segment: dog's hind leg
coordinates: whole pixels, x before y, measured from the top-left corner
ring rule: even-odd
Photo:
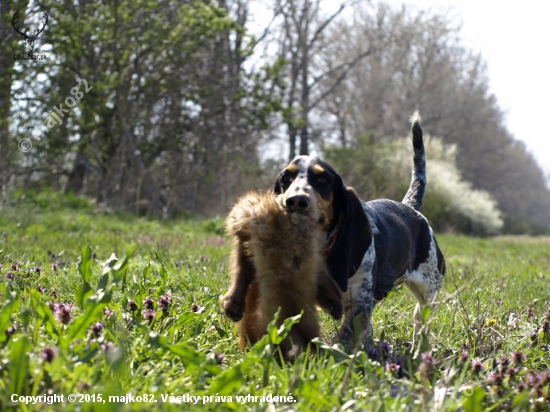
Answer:
[[[429,350],[429,322],[424,317],[423,313],[426,306],[431,307],[435,301],[441,288],[445,272],[445,265],[442,253],[439,249],[433,233],[430,233],[430,249],[427,260],[420,264],[417,269],[407,273],[402,280],[406,286],[413,294],[417,300],[414,312],[414,326],[413,351],[418,354]]]
[[[250,286],[246,295],[246,306],[243,314],[242,319],[239,323],[239,348],[244,351],[248,344],[253,344],[257,342],[265,332],[265,327],[266,321],[259,312],[260,298],[260,292],[258,282],[254,281]]]
[[[417,278],[411,278],[404,282],[406,286],[413,294],[417,300],[414,311],[414,332],[411,351],[418,355],[429,350],[429,321],[424,319],[424,309],[436,298],[437,294],[432,295],[424,293],[424,289],[425,283],[419,282]]]

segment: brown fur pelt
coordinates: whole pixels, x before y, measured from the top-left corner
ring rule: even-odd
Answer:
[[[337,320],[342,317],[342,303],[340,289],[328,274],[322,254],[323,236],[318,222],[319,216],[315,204],[305,212],[289,213],[273,193],[251,192],[239,199],[226,220],[226,230],[233,238],[231,261],[231,283],[228,293],[221,299],[222,307],[228,317],[239,322],[240,348],[244,349],[248,343],[254,344],[266,333],[268,325],[280,306],[279,325],[287,318],[304,312],[300,322],[292,327],[288,337],[282,344],[283,354],[288,357],[304,348],[312,339],[321,335],[320,325],[315,306],[317,302]]]

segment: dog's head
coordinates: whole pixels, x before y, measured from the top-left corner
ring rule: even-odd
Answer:
[[[353,189],[345,187],[341,178],[331,166],[317,158],[308,156],[299,156],[292,161],[277,177],[273,191],[282,198],[282,202],[289,211],[300,213],[306,212],[310,207],[317,207],[320,217],[318,223],[326,233],[327,240],[325,251],[329,272],[343,291],[347,290],[348,278],[356,272],[362,260],[364,254],[370,245],[372,233],[369,222],[359,199]]]

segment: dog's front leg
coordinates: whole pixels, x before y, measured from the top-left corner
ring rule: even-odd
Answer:
[[[373,331],[371,319],[374,306],[374,299],[370,297],[360,301],[352,301],[350,305],[346,307],[344,322],[341,327],[336,342],[340,342],[349,350],[353,350],[358,344],[362,345],[364,350],[367,351],[373,347]]]
[[[344,295],[344,300],[345,318],[336,341],[341,343],[349,350],[353,350],[358,345],[363,345],[363,349],[368,352],[373,346],[373,331],[371,319],[373,310],[375,305],[374,292],[374,275],[377,270],[377,265],[374,242],[373,240],[364,257],[359,270],[348,280],[348,289]]]
[[[349,350],[353,350],[359,343],[367,351],[373,347],[373,331],[371,319],[375,303],[373,291],[372,274],[372,270],[360,271],[351,278],[348,286],[348,290],[344,295],[345,318],[335,342],[340,342]]]
[[[254,278],[255,272],[255,268],[251,257],[247,252],[246,243],[238,237],[231,253],[230,265],[231,279],[231,283],[228,292],[220,299],[223,311],[232,321],[236,322],[242,319],[245,309],[245,302],[248,289]]]

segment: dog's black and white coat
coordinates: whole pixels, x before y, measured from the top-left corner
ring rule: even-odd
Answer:
[[[411,184],[402,202],[385,199],[362,202],[352,189],[345,187],[341,178],[331,166],[315,157],[301,156],[294,159],[277,177],[274,190],[276,194],[284,196],[285,206],[298,213],[308,208],[311,201],[316,201],[323,215],[319,223],[326,232],[325,256],[329,271],[344,293],[345,319],[338,336],[343,343],[349,344],[354,336],[354,320],[360,315],[360,324],[367,341],[372,339],[371,315],[376,303],[386,297],[394,286],[404,283],[418,300],[415,310],[415,331],[421,326],[421,308],[434,301],[441,287],[445,271],[444,259],[428,221],[419,211],[426,186],[426,174],[425,153],[419,114],[415,113],[411,120],[414,152],[414,164]]]

